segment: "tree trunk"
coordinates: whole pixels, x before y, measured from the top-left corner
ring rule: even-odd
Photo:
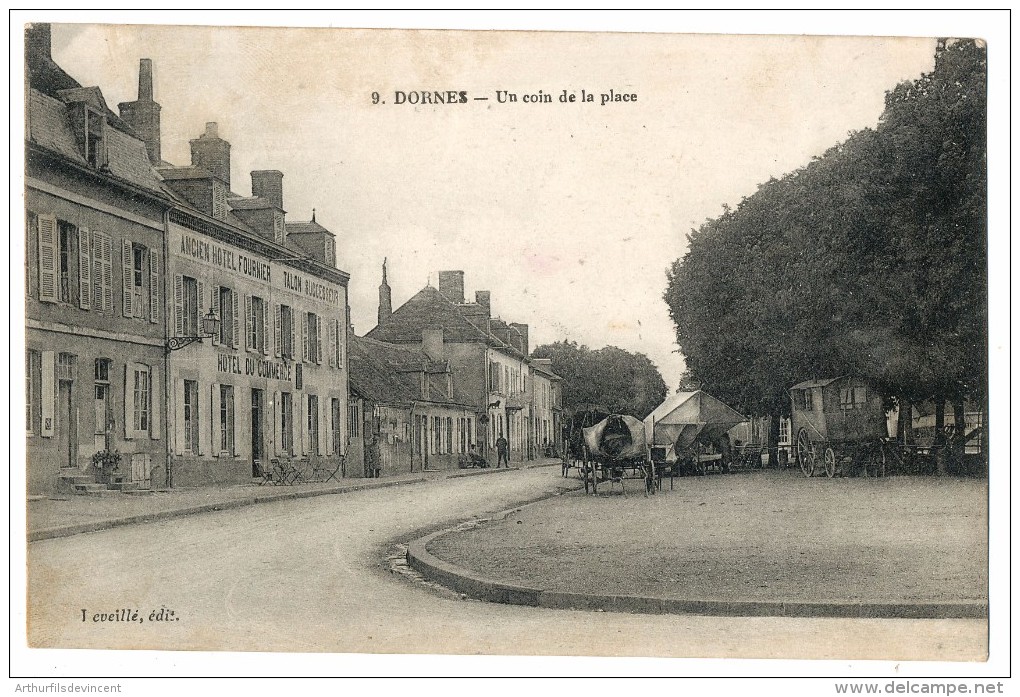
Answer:
[[[913,408],[910,399],[901,396],[898,400],[897,442],[903,445],[911,445],[914,441],[912,429],[912,412]]]
[[[778,445],[780,428],[780,423],[781,415],[777,412],[773,411],[769,416],[769,423],[767,444],[768,448],[768,467],[778,469],[779,467]]]
[[[935,420],[933,445],[935,449],[936,462],[938,475],[942,476],[947,474],[947,466],[945,430],[945,397],[940,394],[936,396],[935,409]]]
[[[966,436],[967,428],[966,428],[964,408],[964,398],[955,396],[952,402],[954,422],[953,434],[949,443],[951,460],[950,461],[954,472],[958,473],[962,471],[963,459],[965,450]]]

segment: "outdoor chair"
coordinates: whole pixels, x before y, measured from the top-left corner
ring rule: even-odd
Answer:
[[[338,455],[332,460],[323,460],[313,466],[312,473],[312,480],[324,483],[331,481],[339,482],[344,468],[346,458],[346,454]]]
[[[260,480],[257,485],[261,486],[268,484],[276,484],[273,469],[265,467],[261,461],[255,461],[255,468]]]
[[[272,458],[271,461],[272,466],[271,473],[273,484],[291,486],[300,475],[300,470],[294,467],[289,460],[283,462],[278,458]]]

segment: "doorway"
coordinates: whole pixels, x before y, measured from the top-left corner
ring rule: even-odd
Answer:
[[[75,445],[77,440],[72,399],[73,382],[69,380],[59,380],[58,387],[58,398],[57,419],[59,466],[63,468],[76,467]]]
[[[264,436],[263,427],[265,411],[263,390],[252,388],[251,393],[251,443],[252,477],[261,477],[260,468],[264,458]]]

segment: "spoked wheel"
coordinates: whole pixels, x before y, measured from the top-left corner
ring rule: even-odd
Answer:
[[[815,461],[814,448],[807,431],[804,427],[798,430],[796,446],[798,462],[803,474],[807,477],[813,476],[815,467]]]
[[[823,454],[823,462],[826,475],[830,478],[835,478],[837,471],[837,460],[835,452],[831,447],[825,447]]]

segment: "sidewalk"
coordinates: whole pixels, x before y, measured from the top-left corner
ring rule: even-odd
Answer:
[[[477,469],[430,471],[372,479],[362,478],[343,479],[338,483],[308,483],[285,486],[246,484],[173,489],[166,491],[156,491],[146,495],[117,494],[106,496],[86,496],[64,495],[47,498],[32,497],[27,503],[27,529],[29,542],[90,532],[123,525],[148,522],[198,513],[242,507],[260,503],[342,493],[453,478],[491,474],[560,464],[560,460],[546,458],[517,464],[510,469]]]

